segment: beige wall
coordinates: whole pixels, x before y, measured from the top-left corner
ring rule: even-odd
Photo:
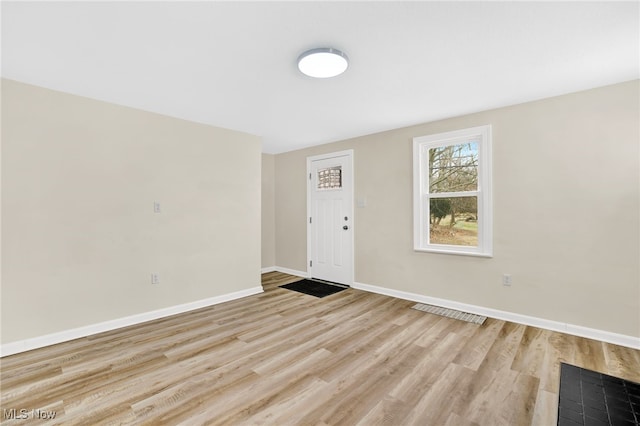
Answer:
[[[355,209],[355,278],[358,282],[632,336],[640,336],[640,133],[639,81],[625,83],[347,140],[276,156],[276,258],[278,267],[306,271],[306,156],[354,148],[356,199],[366,197],[367,206]],[[485,124],[493,125],[494,227],[494,257],[490,259],[416,252],[412,248],[412,137],[465,128]],[[512,273],[513,287],[502,287],[502,273]]]
[[[258,137],[69,95],[2,79],[2,343],[12,342],[248,289],[260,285],[260,213],[261,149]],[[160,284],[151,286],[150,273],[159,273]],[[161,213],[153,213],[154,200],[160,203]]]
[[[262,269],[276,266],[275,257],[275,156],[270,154],[262,154]]]

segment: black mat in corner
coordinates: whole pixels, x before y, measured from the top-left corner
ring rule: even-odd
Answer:
[[[620,425],[636,426],[640,425],[640,384],[567,364],[561,362],[558,414],[557,426],[580,425],[586,426],[597,425],[615,426]]]
[[[314,296],[320,298],[345,290],[349,288],[308,279],[303,279],[303,280],[281,286],[279,287],[283,288]]]

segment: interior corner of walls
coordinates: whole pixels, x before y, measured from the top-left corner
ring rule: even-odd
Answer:
[[[307,271],[303,271],[282,267],[276,266],[274,269],[275,271],[305,278],[309,278],[310,276],[309,272]]]

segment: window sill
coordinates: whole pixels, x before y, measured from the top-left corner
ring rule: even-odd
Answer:
[[[451,250],[444,248],[414,248],[414,251],[419,252],[429,253],[446,254],[454,255],[467,256],[487,258],[493,258],[493,253],[478,252],[457,250]]]

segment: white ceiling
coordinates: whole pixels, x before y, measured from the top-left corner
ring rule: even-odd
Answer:
[[[31,84],[262,136],[264,153],[276,153],[400,127],[640,78],[640,10],[638,2],[187,2],[43,2],[2,2],[2,76]],[[343,51],[351,58],[348,72],[334,79],[316,80],[298,73],[295,60],[301,52],[313,47],[333,47]]]

